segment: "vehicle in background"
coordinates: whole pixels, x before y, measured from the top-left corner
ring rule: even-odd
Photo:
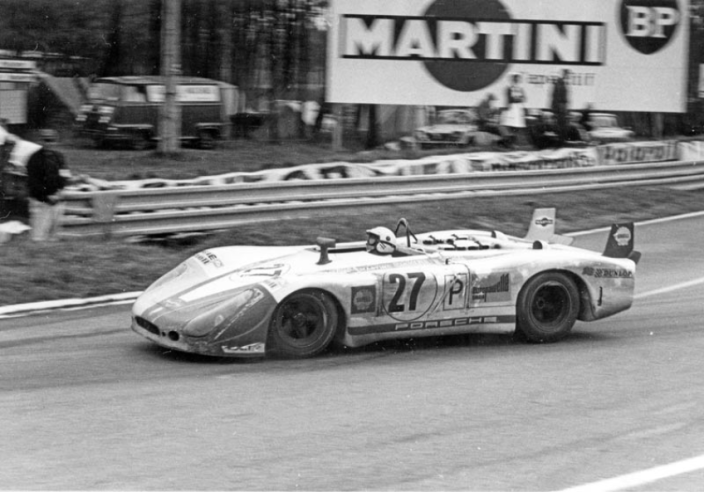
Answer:
[[[476,113],[471,109],[450,109],[439,111],[438,114],[437,123],[431,125],[418,128],[414,134],[414,142],[420,149],[447,146],[458,146],[462,147],[470,145],[474,142],[474,137],[478,130],[478,119]]]
[[[587,131],[590,141],[598,143],[605,142],[620,142],[632,140],[635,134],[632,130],[620,127],[616,115],[609,113],[590,113],[588,121],[588,127]]]
[[[91,84],[88,95],[89,101],[83,106],[75,121],[78,132],[93,139],[99,147],[115,143],[124,144],[135,150],[145,149],[157,140],[160,112],[165,99],[165,78],[157,76],[124,76],[99,78]],[[202,148],[212,148],[217,140],[227,136],[231,116],[238,112],[239,95],[237,86],[214,80],[201,78],[178,77],[176,81],[177,89],[177,101],[181,109],[181,120],[180,137],[182,142],[196,145]]]

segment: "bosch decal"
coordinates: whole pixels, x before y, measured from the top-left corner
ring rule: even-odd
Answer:
[[[373,313],[376,311],[376,286],[372,285],[371,286],[355,287],[351,287],[351,315]]]
[[[472,300],[476,302],[491,303],[506,302],[511,300],[510,280],[510,274],[505,273],[501,274],[493,274],[477,280],[477,284],[472,287]]]
[[[470,92],[486,88],[499,79],[511,64],[545,64],[583,66],[599,66],[605,63],[606,23],[576,20],[556,21],[513,18],[507,7],[498,0],[437,0],[430,5],[422,16],[394,16],[350,14],[341,17],[341,56],[345,58],[394,60],[423,63],[427,71],[441,84],[455,91]]]

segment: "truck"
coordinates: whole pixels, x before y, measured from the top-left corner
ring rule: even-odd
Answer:
[[[136,150],[146,149],[159,139],[158,125],[165,98],[165,78],[160,76],[122,76],[97,78],[89,87],[87,102],[82,107],[74,123],[79,134],[92,138],[98,147],[121,144]],[[182,143],[195,145],[201,148],[212,148],[217,140],[227,137],[231,118],[237,111],[239,100],[238,86],[210,79],[195,77],[176,77],[177,100],[181,113],[180,136]]]

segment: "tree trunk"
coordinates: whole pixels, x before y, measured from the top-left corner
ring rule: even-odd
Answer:
[[[124,8],[123,0],[116,0],[113,4],[110,23],[110,27],[107,41],[109,45],[109,49],[100,72],[100,76],[110,76],[123,75],[122,71],[122,66],[123,62],[122,57],[122,27]]]
[[[181,72],[179,43],[180,39],[180,28],[181,0],[164,0],[163,5],[163,27],[162,58],[161,73],[166,78],[165,98],[160,119],[160,131],[159,152],[163,154],[172,154],[178,151],[180,140],[180,129],[181,119],[180,108],[177,104],[176,98],[177,90],[177,82],[176,78]]]

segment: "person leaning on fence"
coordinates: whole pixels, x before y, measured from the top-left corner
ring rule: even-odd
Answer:
[[[61,194],[63,189],[72,179],[70,171],[66,165],[64,157],[60,152],[53,148],[56,141],[55,133],[49,131],[43,135],[43,146],[31,155],[27,163],[27,183],[29,199],[31,235],[32,241],[53,241],[57,239],[57,233],[64,207]]]

